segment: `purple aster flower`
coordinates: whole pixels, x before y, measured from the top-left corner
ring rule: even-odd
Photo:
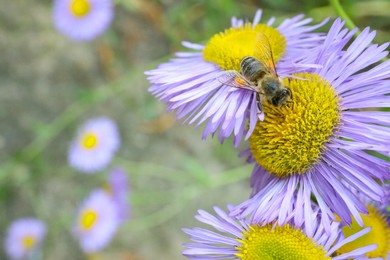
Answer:
[[[129,210],[130,212],[129,206],[128,197],[130,193],[129,186],[129,181],[127,176],[125,172],[121,169],[114,169],[110,172],[109,179],[109,193],[117,207],[118,211],[118,216],[121,221],[126,221],[129,217]]]
[[[120,136],[115,122],[108,118],[101,117],[88,120],[79,130],[76,138],[71,145],[68,156],[69,164],[76,169],[86,173],[92,173],[102,169],[109,164],[114,154],[118,149],[120,144]]]
[[[362,246],[372,244],[376,244],[379,246],[374,250],[366,253],[366,256],[370,259],[389,259],[390,255],[390,224],[387,220],[387,213],[384,208],[389,205],[388,196],[390,185],[384,183],[384,187],[387,193],[380,203],[376,202],[368,201],[366,196],[361,196],[363,195],[351,186],[346,186],[367,206],[368,214],[360,214],[363,221],[363,226],[361,226],[352,218],[352,224],[342,227],[342,232],[344,236],[348,236],[360,231],[367,227],[371,228],[370,232],[359,238],[346,244],[337,250],[338,255],[349,251],[354,250]]]
[[[24,218],[16,220],[12,223],[8,229],[7,234],[5,240],[5,251],[7,255],[10,259],[21,259],[25,258],[33,253],[40,248],[42,242],[46,234],[46,227],[44,223],[40,220],[32,218]]]
[[[80,243],[82,250],[87,253],[95,252],[101,250],[110,242],[118,227],[119,221],[117,209],[115,204],[111,197],[103,190],[94,190],[84,202],[82,203],[77,212],[76,219],[74,226],[74,232]]]
[[[251,214],[254,222],[272,222],[276,218],[283,222],[289,213],[295,213],[297,225],[304,224],[309,222],[313,213],[311,198],[314,196],[318,204],[324,226],[329,230],[330,226],[330,219],[334,219],[336,213],[344,223],[350,224],[353,216],[360,225],[364,225],[359,213],[367,213],[367,208],[347,186],[351,186],[371,201],[380,201],[384,194],[384,189],[379,183],[389,179],[389,162],[372,154],[388,154],[390,146],[390,113],[382,110],[383,107],[390,107],[390,81],[388,80],[390,71],[390,61],[380,62],[387,54],[388,43],[379,46],[371,43],[376,33],[367,28],[354,40],[355,30],[349,31],[343,28],[344,22],[338,19],[333,24],[323,44],[309,52],[305,52],[306,62],[313,62],[319,64],[321,68],[311,69],[306,73],[293,74],[297,77],[287,82],[293,93],[293,105],[280,108],[264,103],[265,120],[258,123],[249,140],[250,145],[248,160],[256,163],[252,173],[251,184],[253,190],[251,198],[235,207],[231,215],[244,217]]]
[[[114,15],[114,6],[112,0],[54,0],[54,19],[55,25],[60,32],[76,41],[88,41],[94,39],[104,32],[109,25]]]
[[[191,259],[248,259],[252,260],[275,259],[332,259],[336,260],[347,259],[365,259],[364,254],[376,248],[376,245],[372,245],[361,247],[356,250],[337,255],[334,252],[345,244],[358,238],[367,233],[370,229],[368,228],[348,237],[344,238],[341,232],[338,221],[330,223],[331,233],[327,233],[314,214],[307,224],[305,229],[296,226],[294,218],[279,224],[274,223],[270,224],[259,224],[251,222],[246,219],[239,220],[228,216],[225,212],[217,207],[213,207],[217,215],[215,216],[200,209],[197,220],[213,227],[215,231],[202,228],[183,229],[184,232],[190,235],[193,243],[183,245],[189,249],[183,250],[183,255]]]
[[[200,124],[207,122],[203,134],[203,139],[218,132],[218,137],[221,142],[229,136],[234,135],[234,143],[236,147],[244,136],[249,137],[253,130],[259,118],[263,120],[264,114],[258,115],[256,93],[248,90],[235,88],[221,83],[220,78],[227,70],[240,71],[240,62],[246,56],[255,56],[255,44],[257,36],[261,33],[268,38],[279,75],[283,76],[304,69],[308,64],[304,65],[300,63],[303,52],[319,44],[323,39],[322,34],[312,32],[326,22],[316,25],[307,25],[313,20],[300,15],[285,20],[276,28],[272,27],[276,18],[272,18],[265,23],[260,23],[262,12],[258,10],[252,23],[247,23],[242,20],[234,18],[232,20],[232,27],[213,36],[206,45],[183,42],[183,46],[196,51],[192,52],[182,52],[176,53],[176,58],[166,63],[159,65],[157,69],[145,72],[148,76],[148,80],[154,85],[148,90],[168,105],[168,111],[176,110],[179,119],[186,118],[185,122]],[[249,129],[245,128],[249,120]]]

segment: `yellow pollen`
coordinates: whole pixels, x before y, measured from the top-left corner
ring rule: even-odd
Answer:
[[[237,78],[234,79],[234,80],[237,84],[241,86],[245,86],[246,84],[246,82],[242,79],[237,77]]]
[[[80,225],[82,230],[86,231],[92,228],[95,224],[97,219],[98,219],[98,215],[96,211],[89,209],[87,209],[81,214],[80,219]]]
[[[70,5],[70,9],[73,15],[79,18],[86,16],[89,13],[90,9],[90,3],[87,1],[89,0],[73,0]]]
[[[30,235],[25,235],[22,239],[21,244],[22,242],[22,246],[25,250],[29,250],[33,248],[36,243],[36,240],[34,236]]]
[[[263,108],[265,115],[265,120],[262,122],[258,122],[254,131],[249,140],[251,151],[258,164],[270,172],[270,173],[282,178],[296,173],[303,174],[318,161],[322,152],[325,148],[325,144],[329,140],[340,121],[339,103],[339,99],[335,91],[331,85],[317,74],[300,73],[294,75],[300,78],[297,79],[284,80],[284,84],[290,87],[293,95],[292,103],[282,107],[277,107],[268,103],[263,97]]]
[[[203,51],[203,56],[204,60],[217,64],[219,67],[225,70],[233,70],[240,71],[240,61],[246,56],[255,56],[254,50],[256,38],[261,31],[269,40],[272,50],[275,63],[279,60],[286,50],[286,41],[284,36],[277,30],[264,24],[257,24],[253,29],[251,23],[248,23],[240,27],[234,27],[227,29],[223,32],[213,36],[206,45]]]
[[[376,244],[378,245],[377,249],[367,253],[366,255],[371,258],[377,258],[382,257],[383,259],[387,259],[387,256],[390,251],[390,227],[387,223],[385,216],[381,215],[375,208],[368,204],[368,214],[366,215],[361,214],[364,223],[363,227],[359,226],[354,218],[350,226],[343,227],[342,231],[346,237],[354,234],[360,231],[365,228],[370,227],[372,228],[370,232],[359,238],[345,245],[337,250],[337,254],[341,254],[372,244]]]
[[[84,135],[81,140],[82,147],[84,147],[86,149],[92,149],[96,147],[98,143],[98,138],[96,134],[90,132],[85,134]]]
[[[238,241],[242,245],[236,248],[240,252],[235,255],[242,260],[273,260],[277,259],[284,260],[303,260],[314,259],[319,260],[332,258],[326,256],[326,250],[304,234],[301,229],[296,229],[288,225],[272,227],[272,225],[267,225],[262,227],[253,225],[250,229],[244,232],[242,241],[240,238]]]

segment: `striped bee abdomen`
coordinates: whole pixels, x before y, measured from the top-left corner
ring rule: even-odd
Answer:
[[[258,60],[254,57],[250,56],[246,56],[241,60],[240,65],[241,72],[243,76],[247,79],[252,82],[256,82],[258,79],[262,78],[265,74],[265,68],[259,60]]]

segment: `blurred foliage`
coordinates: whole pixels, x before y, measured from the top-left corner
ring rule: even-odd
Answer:
[[[225,0],[116,0],[116,16],[110,29],[101,37],[90,43],[74,43],[56,32],[52,24],[51,15],[52,2],[48,0],[39,2],[15,0],[4,2],[0,11],[0,46],[2,53],[0,64],[0,98],[2,123],[0,127],[0,202],[3,209],[0,214],[0,239],[1,245],[7,226],[16,218],[35,215],[49,224],[49,233],[44,246],[44,259],[85,259],[71,233],[75,208],[91,189],[104,185],[108,170],[92,175],[79,174],[67,165],[67,150],[78,126],[90,117],[102,115],[111,117],[118,123],[122,138],[121,149],[110,166],[125,168],[131,179],[133,218],[122,227],[112,243],[97,259],[181,259],[181,244],[189,239],[181,232],[181,227],[190,227],[196,223],[193,216],[198,208],[210,209],[214,204],[223,207],[228,203],[234,204],[246,199],[249,193],[248,180],[251,169],[238,154],[229,141],[221,146],[216,139],[199,142],[202,129],[179,124],[171,114],[166,114],[164,105],[147,93],[149,85],[142,73],[171,57],[173,52],[182,50],[181,41],[204,42],[214,34],[228,28],[232,16],[251,19],[258,8],[262,8],[265,20],[275,15],[277,23],[288,17],[302,13],[318,22],[327,17],[338,17],[328,1],[284,0],[243,1]],[[390,22],[388,1],[362,1],[346,0],[341,2],[345,10],[359,28],[369,26],[379,32],[375,41],[382,43],[388,41]],[[0,259],[6,258],[0,249]]]

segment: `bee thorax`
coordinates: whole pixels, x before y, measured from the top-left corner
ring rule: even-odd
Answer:
[[[261,82],[262,89],[264,93],[264,95],[268,97],[273,96],[274,96],[281,87],[282,86],[278,78],[277,78],[270,76],[266,76]]]

